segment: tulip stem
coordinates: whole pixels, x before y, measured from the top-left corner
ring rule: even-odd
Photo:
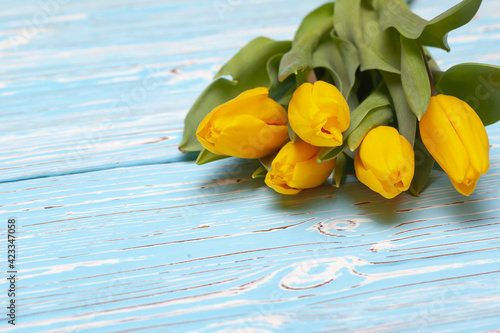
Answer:
[[[317,77],[315,73],[314,69],[312,69],[308,72],[306,81],[313,84],[317,81],[318,81]]]
[[[438,94],[435,84],[434,78],[428,61],[427,56],[424,51],[424,50],[420,44],[419,44],[424,61],[426,68],[430,84],[431,92],[431,96],[437,96]]]

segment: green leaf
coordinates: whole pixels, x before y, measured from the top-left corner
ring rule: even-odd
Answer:
[[[482,0],[465,0],[436,17],[430,21],[423,19],[411,11],[408,6],[398,0],[373,0],[374,7],[380,14],[380,20],[383,30],[393,26],[400,34],[409,39],[417,39],[424,45],[436,47],[449,51],[450,49],[447,40],[448,33],[468,23],[476,14],[481,4]]]
[[[428,22],[428,23],[422,34],[418,39],[421,44],[440,48],[449,51],[451,50],[447,41],[447,37],[449,32],[458,28],[470,22],[477,12],[481,4],[482,0],[465,0]]]
[[[261,164],[261,166],[252,174],[252,178],[254,179],[259,178],[263,178],[266,176],[267,172],[271,172],[272,163],[277,154],[277,152],[272,154],[271,154],[260,159],[259,160]]]
[[[357,0],[338,0],[336,4],[334,16],[334,31],[339,37],[352,43],[357,47],[361,65],[361,71],[366,71],[371,69],[382,70],[395,73],[400,73],[399,65],[400,67],[399,55],[400,51],[399,40],[399,33],[393,29],[385,29],[380,25],[378,13],[365,1]]]
[[[317,47],[313,54],[311,63],[313,68],[321,67],[327,69],[333,77],[335,86],[336,86],[346,98],[350,93],[354,85],[356,77],[356,72],[360,65],[356,47],[348,41],[337,37],[332,37],[327,39]]]
[[[334,182],[336,187],[339,188],[342,180],[345,175],[347,164],[347,159],[346,155],[342,153],[337,157],[336,162],[336,163],[333,175]]]
[[[388,88],[393,101],[393,107],[394,107],[398,124],[399,133],[409,141],[412,146],[414,146],[417,123],[417,119],[409,106],[403,89],[400,75],[386,72],[381,72],[383,78]]]
[[[409,189],[409,193],[414,196],[418,197],[420,192],[422,191],[428,182],[430,175],[434,165],[435,161],[424,145],[418,132],[418,136],[415,142],[414,150],[415,156],[415,173],[411,184]]]
[[[274,152],[276,153],[271,154],[260,159],[259,160],[261,164],[267,171],[271,171],[272,163],[276,156],[277,156],[278,152]]]
[[[373,3],[375,9],[379,12],[381,25],[382,29],[386,29],[390,27],[393,27],[398,30],[400,34],[409,39],[417,39],[422,33],[427,25],[428,21],[420,17],[411,11],[408,5],[398,0],[374,0]]]
[[[349,108],[349,110],[355,110],[359,105],[360,104],[357,92],[355,88],[355,86],[351,91],[346,100],[348,104]]]
[[[267,65],[267,70],[270,80],[269,97],[273,99],[277,102],[283,105],[288,105],[291,99],[296,86],[296,82],[295,77],[291,76],[282,82],[278,78],[278,74],[280,62],[284,54],[277,54],[269,59]]]
[[[415,40],[411,40],[401,36],[401,43],[402,47],[401,58],[401,77],[404,93],[409,106],[419,120],[426,111],[430,101],[431,93],[431,88],[429,78],[421,48]]]
[[[279,86],[280,82],[278,78],[279,69],[279,65],[283,56],[283,54],[275,54],[275,55],[268,59],[268,61],[266,65],[268,75],[270,80],[270,84],[269,88],[275,88]]]
[[[385,85],[381,84],[378,88],[371,93],[358,107],[351,112],[351,117],[350,124],[348,128],[344,133],[344,140],[346,140],[351,133],[356,129],[367,115],[371,111],[375,109],[391,105],[389,94]]]
[[[259,167],[252,175],[252,179],[254,179],[265,178],[268,171],[265,167],[261,166],[259,166]]]
[[[326,162],[332,160],[336,158],[341,154],[343,153],[347,146],[347,140],[344,140],[343,144],[341,146],[333,148],[327,147],[322,148],[318,154],[316,159],[318,163]]]
[[[215,78],[225,75],[230,75],[235,83],[241,81],[248,81],[251,76],[252,81],[267,82],[266,87],[269,85],[269,78],[266,70],[269,59],[278,54],[282,54],[288,52],[291,47],[291,41],[275,41],[265,37],[258,37],[251,41],[245,46],[222,67],[216,75]]]
[[[334,31],[336,35],[345,40],[349,41],[354,44],[362,38],[361,24],[360,19],[360,12],[361,0],[337,0],[335,5],[334,20]]]
[[[203,148],[196,138],[196,131],[199,125],[206,115],[216,107],[234,98],[242,92],[246,90],[258,87],[269,87],[270,81],[266,70],[268,59],[276,54],[287,52],[290,48],[290,42],[278,42],[264,37],[260,37],[253,40],[239,51],[227,64],[222,67],[216,77],[223,75],[232,75],[232,81],[222,78],[215,80],[205,89],[192,106],[185,119],[185,124],[183,138],[179,147],[183,152],[192,151],[201,151]]]
[[[203,149],[199,154],[197,158],[196,163],[197,165],[201,165],[230,157],[228,156],[215,154],[205,149]]]
[[[307,15],[304,19],[295,35],[291,50],[284,55],[281,61],[279,72],[279,77],[280,81],[285,80],[291,74],[296,74],[300,71],[304,71],[308,68],[312,68],[310,61],[313,52],[324,35],[332,29],[333,23],[334,3],[327,3]]]
[[[288,132],[290,140],[291,141],[294,143],[297,141],[298,137],[290,125],[288,125]]]
[[[468,103],[477,113],[485,126],[493,124],[500,120],[500,67],[491,65],[470,63],[465,63],[454,66],[446,71],[436,85],[438,92],[444,94],[454,96]]]
[[[379,126],[383,126],[389,124],[392,120],[394,115],[392,109],[387,106],[379,108],[373,110],[365,117],[361,123],[350,135],[348,139],[348,145],[350,150],[352,151],[356,150],[361,143],[364,138],[369,131]]]
[[[360,51],[361,69],[363,71],[372,69],[385,71],[400,74],[400,42],[399,38],[400,34],[395,29],[383,29],[380,24],[380,19],[377,12],[373,9],[363,4],[360,6],[360,19],[362,23],[362,28],[363,34],[361,39],[356,44]]]

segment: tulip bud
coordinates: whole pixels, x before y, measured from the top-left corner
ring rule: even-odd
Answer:
[[[405,191],[410,187],[414,174],[414,152],[411,145],[395,128],[386,126],[379,126],[368,133],[363,140],[357,153],[355,159],[355,170],[357,178],[364,184],[387,199],[391,199]]]
[[[288,112],[290,124],[295,133],[304,141],[310,144],[321,147],[336,147],[342,145],[343,141],[343,137],[342,133],[349,127],[350,119],[350,114],[348,105],[345,99],[339,90],[333,85],[323,81],[317,81],[313,84],[306,82],[296,89],[291,100],[288,108]]]
[[[295,143],[289,142],[281,149],[273,161],[271,171],[267,173],[265,180],[267,185],[282,194],[293,195],[298,193],[304,189],[317,187],[323,183],[331,174],[335,166],[335,160],[322,163],[317,163],[316,158],[320,150],[320,148],[299,140]]]
[[[196,133],[198,139],[204,148],[216,154],[251,159],[264,157],[279,149],[288,139],[287,115],[285,109],[275,101],[268,97],[268,88],[260,87],[243,92],[235,98],[217,107],[206,116],[200,124]]]
[[[453,96],[438,95],[432,97],[428,108],[422,117],[419,124],[421,138],[427,149],[441,167],[448,175],[456,190],[462,194],[468,196],[473,192],[481,174],[485,174],[489,168],[489,143],[487,133],[481,120],[474,110],[465,102]]]

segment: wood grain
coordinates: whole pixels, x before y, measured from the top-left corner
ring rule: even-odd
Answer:
[[[59,1],[46,23],[38,25],[30,38],[24,38],[25,19],[32,20],[48,2],[0,0],[0,103],[0,214],[3,218],[14,217],[18,220],[19,277],[19,332],[35,332],[495,332],[500,329],[500,124],[488,128],[491,146],[491,168],[470,197],[458,195],[444,173],[433,170],[430,187],[418,198],[404,194],[390,201],[370,192],[350,175],[340,191],[328,184],[293,197],[280,196],[250,176],[257,166],[256,162],[229,159],[202,166],[193,165],[193,156],[177,152],[186,111],[220,66],[240,47],[257,35],[265,35],[278,39],[291,38],[301,17],[323,1],[157,1]],[[434,52],[443,68],[468,60],[500,64],[500,2],[484,0],[479,15],[470,25],[450,35],[453,53]],[[458,1],[415,0],[414,9],[428,19]],[[218,15],[215,4],[232,3],[225,13]],[[1,322],[0,333],[12,328]],[[7,232],[0,228],[3,247]],[[8,301],[2,292],[0,307]],[[1,271],[7,271],[6,262],[1,261]]]
[[[498,323],[500,267],[500,222],[499,163],[494,161],[490,172],[482,178],[475,193],[469,198],[458,195],[442,172],[434,171],[430,188],[418,199],[406,194],[388,201],[368,191],[350,175],[342,191],[327,185],[294,197],[282,197],[249,177],[256,165],[234,159],[199,167],[190,162],[125,168],[4,184],[1,195],[2,215],[16,216],[20,220],[19,237],[22,273],[19,303],[25,329],[43,328],[50,332],[63,332],[70,328],[83,331],[98,327],[115,331],[154,330],[171,329],[175,331],[239,329],[286,330],[306,330],[313,322],[317,330],[372,331],[366,326],[403,332],[409,325],[418,325],[424,331],[465,325],[469,331],[491,328]]]
[[[290,1],[276,0],[266,2],[264,12],[260,1],[187,1],[180,5],[171,1],[88,1],[83,4],[75,1],[53,0],[58,6],[47,7],[30,0],[0,14],[0,56],[2,60],[0,90],[1,103],[0,142],[5,148],[0,152],[0,181],[11,181],[93,171],[122,166],[155,164],[182,160],[176,149],[182,134],[184,116],[196,98],[209,83],[216,72],[239,48],[256,36],[264,35],[277,39],[290,39],[304,14],[319,5],[322,1],[294,2],[294,6],[286,5]],[[484,1],[477,19],[449,36],[453,53],[432,50],[443,69],[462,62],[485,62],[500,65],[498,17],[500,2]],[[414,5],[415,10],[424,17],[431,18],[452,5],[454,1],[417,0]],[[47,16],[46,24],[34,24],[43,19],[35,20],[36,15]]]

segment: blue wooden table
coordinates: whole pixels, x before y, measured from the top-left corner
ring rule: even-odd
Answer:
[[[274,0],[270,1],[68,0],[0,0],[0,189],[2,281],[0,332],[194,332],[496,332],[500,331],[500,124],[488,127],[491,144],[491,167],[470,197],[459,196],[443,172],[433,171],[429,188],[418,198],[404,194],[390,201],[366,189],[350,175],[340,191],[328,184],[293,197],[282,197],[265,186],[262,180],[251,180],[256,162],[231,159],[196,167],[193,155],[183,155],[177,150],[187,110],[224,62],[252,38],[263,34],[275,39],[290,39],[303,16],[324,1]],[[484,0],[478,16],[467,26],[450,34],[451,53],[432,51],[443,69],[462,62],[483,62],[500,65],[500,1]],[[7,324],[8,299],[7,219],[15,218],[17,239],[16,326]],[[425,18],[431,18],[459,1],[415,0],[413,8]]]

